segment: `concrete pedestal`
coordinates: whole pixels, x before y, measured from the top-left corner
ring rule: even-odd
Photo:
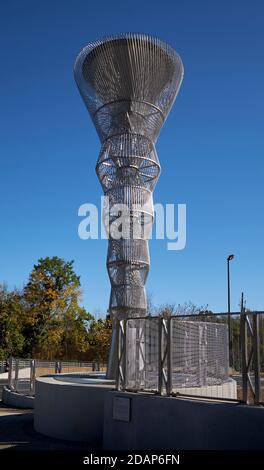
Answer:
[[[36,379],[36,387],[34,425],[36,431],[49,436],[62,439],[76,441],[85,441],[89,444],[96,447],[102,445],[104,412],[104,398],[107,391],[114,389],[114,382],[105,380],[97,380],[86,378],[84,384],[81,377],[74,377],[73,374],[61,374],[57,380],[56,376],[41,377]]]
[[[248,406],[237,403],[168,397],[147,394],[111,391],[105,395],[104,430],[104,438],[103,449],[108,450],[138,450],[159,451],[198,450],[231,450],[264,449],[264,407],[258,406]],[[117,405],[120,409],[123,402],[123,410],[128,411],[119,416],[116,412]]]

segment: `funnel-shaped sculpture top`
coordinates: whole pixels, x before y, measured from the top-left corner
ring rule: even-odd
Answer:
[[[183,78],[183,67],[180,57],[170,46],[156,38],[141,34],[125,34],[120,36],[112,37],[92,43],[85,47],[78,56],[74,68],[76,82],[102,142],[113,135],[125,133],[139,134],[149,138],[154,143],[176,97]]]

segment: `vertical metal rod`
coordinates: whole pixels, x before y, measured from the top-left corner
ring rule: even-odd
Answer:
[[[227,271],[228,291],[228,326],[229,346],[229,363],[232,368],[233,366],[233,352],[232,323],[231,311],[230,302],[230,261],[234,259],[234,255],[232,254],[227,257]]]
[[[10,358],[8,360],[9,365],[8,376],[8,386],[11,391],[12,388],[12,379],[13,363],[13,359],[11,355]]]
[[[19,368],[19,359],[15,359],[15,375],[14,386],[14,390],[17,391],[18,382]]]
[[[120,320],[117,320],[116,331],[117,352],[117,358],[116,377],[116,389],[119,390],[120,390],[120,367],[121,349],[120,328]]]
[[[34,359],[30,361],[30,394],[33,395],[35,394],[35,384],[36,366],[36,362]]]
[[[32,375],[32,379],[33,383],[32,388],[32,394],[35,395],[35,391],[36,375],[36,360],[33,360]]]
[[[29,389],[31,395],[33,391],[33,372],[34,360],[30,360],[30,384]]]
[[[260,393],[261,389],[260,376],[260,353],[259,332],[259,315],[255,313],[254,315],[253,313],[253,343],[254,359],[253,357],[254,363],[254,368],[255,390],[254,404],[259,404],[261,400]]]
[[[136,323],[136,333],[135,356],[135,382],[136,388],[140,388],[140,319],[138,323]]]
[[[233,360],[232,341],[232,335],[231,324],[230,305],[230,260],[228,256],[227,261],[227,267],[228,287],[228,328],[229,348],[229,366],[232,367],[233,367]]]
[[[168,317],[167,322],[167,371],[167,396],[171,395],[172,389],[172,323],[172,319]]]
[[[248,387],[247,364],[248,360],[247,347],[247,332],[246,319],[246,315],[244,311],[243,300],[243,293],[242,296],[241,306],[240,325],[240,333],[241,345],[242,367],[242,385],[243,401],[248,404]]]
[[[228,285],[228,313],[230,316],[230,260],[231,259],[227,258],[227,269]]]
[[[117,319],[113,318],[112,321],[113,321],[112,326],[112,334],[110,350],[108,360],[106,377],[111,379],[115,378],[117,373],[117,361],[118,353],[117,332],[116,330],[117,326]]]
[[[162,376],[162,358],[163,354],[162,349],[162,326],[163,320],[164,319],[160,318],[158,320],[158,391],[161,396],[162,392],[162,387],[163,383]]]
[[[127,381],[126,376],[126,346],[127,348],[126,339],[126,320],[117,320],[116,338],[117,340],[117,351],[118,355],[117,362],[117,389],[120,390],[125,390]]]
[[[124,379],[123,384],[123,389],[124,391],[127,387],[127,353],[126,355],[127,349],[127,321],[129,320],[124,320],[124,326],[123,345],[123,359],[122,357],[123,363],[123,375]]]

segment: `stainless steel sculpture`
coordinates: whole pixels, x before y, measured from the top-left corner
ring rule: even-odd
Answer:
[[[89,44],[78,55],[75,65],[75,77],[79,90],[93,121],[101,141],[102,147],[96,167],[97,174],[105,195],[109,197],[110,217],[110,224],[115,224],[120,217],[118,210],[110,210],[121,204],[128,208],[122,224],[122,236],[119,238],[110,233],[107,260],[107,267],[111,285],[111,292],[109,309],[113,320],[113,332],[108,377],[114,376],[115,360],[115,320],[146,315],[147,306],[145,288],[150,263],[148,245],[149,230],[153,220],[153,201],[152,194],[160,172],[160,166],[155,146],[158,135],[176,97],[183,78],[183,67],[180,57],[171,47],[158,39],[141,34],[125,34]],[[124,224],[127,231],[124,237]]]

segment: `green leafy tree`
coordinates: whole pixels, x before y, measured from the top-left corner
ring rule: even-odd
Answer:
[[[23,300],[20,291],[11,291],[10,293],[4,285],[0,285],[0,359],[2,360],[12,355],[19,356],[22,352],[24,344],[24,337],[22,332],[23,324]]]
[[[68,262],[58,257],[48,257],[40,259],[31,272],[28,282],[24,289],[24,297],[27,314],[24,329],[24,334],[26,338],[25,353],[45,358],[52,358],[56,357],[71,358],[74,353],[75,355],[88,349],[89,348],[87,327],[91,317],[79,304],[81,298],[80,277],[75,274],[73,267],[73,261]]]

